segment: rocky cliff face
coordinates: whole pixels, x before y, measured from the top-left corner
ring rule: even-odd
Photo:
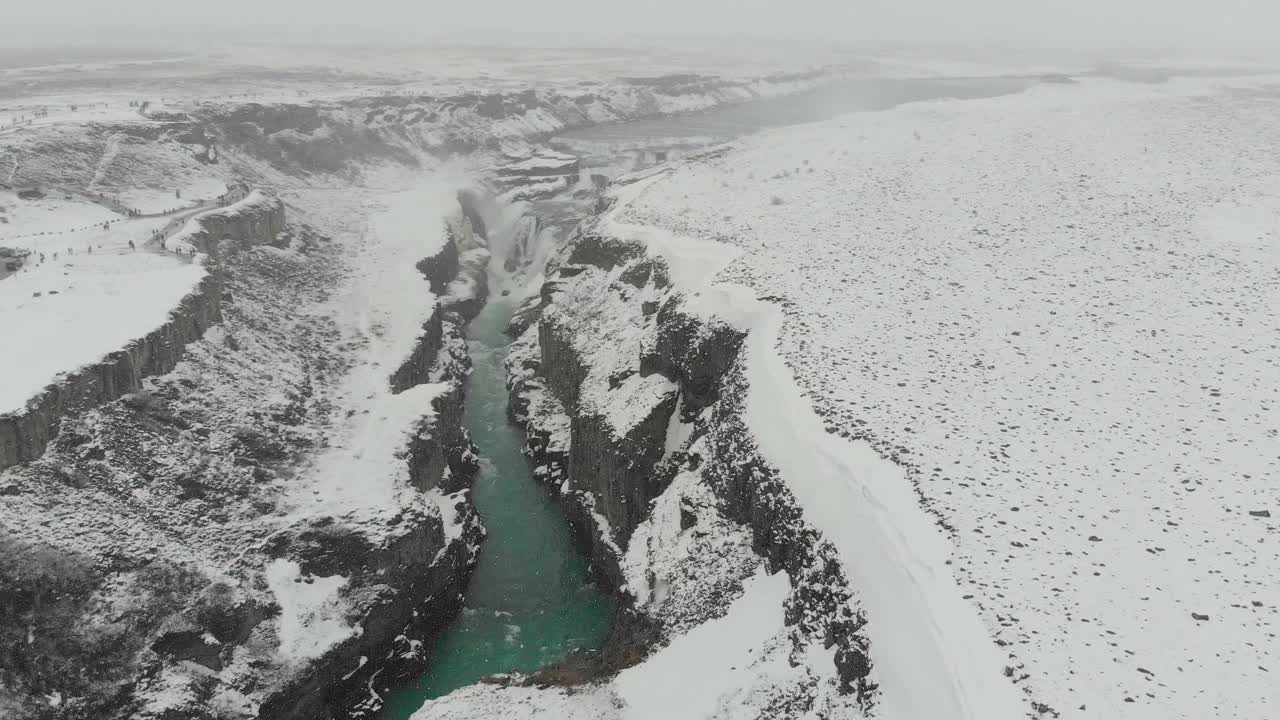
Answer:
[[[188,223],[186,228],[169,242],[185,242],[199,251],[217,259],[228,253],[256,244],[279,245],[274,240],[285,228],[285,216],[283,203],[279,199],[254,190],[247,197],[228,207],[199,214]],[[273,242],[252,242],[258,238],[271,238]]]
[[[468,308],[484,297],[472,240],[461,236],[420,265],[443,295],[410,357],[386,379],[398,391],[441,382],[448,390],[433,396],[429,415],[407,433],[402,458],[411,486],[397,512],[358,516],[329,509],[305,490],[317,471],[309,463],[330,441],[337,383],[350,369],[341,334],[325,310],[344,271],[341,247],[305,224],[284,225],[279,202],[258,200],[250,217],[208,216],[187,239],[209,252],[209,274],[197,305],[171,319],[175,335],[160,335],[167,360],[139,360],[156,351],[144,342],[128,356],[130,373],[144,366],[150,372],[94,385],[90,403],[65,403],[44,455],[0,474],[0,716],[54,720],[371,717],[377,714],[386,691],[422,673],[428,638],[457,613],[483,530],[466,491],[475,469],[475,453],[462,424],[462,386],[469,364],[462,336]],[[200,340],[185,334],[186,322],[204,334]],[[452,225],[468,236],[471,228],[461,220]]]
[[[543,478],[563,498],[577,524],[583,526],[594,558],[616,588],[630,598],[633,609],[671,632],[717,615],[750,563],[733,554],[707,566],[692,554],[658,561],[653,524],[678,522],[681,528],[670,532],[721,533],[728,547],[736,526],[747,530],[751,546],[774,570],[785,570],[793,583],[786,616],[795,648],[817,639],[833,651],[843,690],[868,704],[874,695],[861,617],[831,547],[809,526],[776,470],[761,456],[743,419],[744,377],[739,356],[745,332],[690,308],[685,296],[671,287],[666,263],[643,244],[610,236],[588,219],[550,263],[541,295],[517,314],[517,340],[510,363],[511,415],[526,426],[529,452]],[[661,599],[690,574],[721,578],[686,598],[678,625]],[[777,716],[798,715],[814,691],[798,687]],[[634,663],[645,654],[632,648],[625,661]]]
[[[351,159],[413,164],[426,155],[437,157],[496,150],[542,139],[567,128],[710,108],[730,103],[809,90],[833,80],[835,70],[816,70],[728,80],[706,75],[676,75],[520,91],[490,91],[435,95],[361,97],[349,101],[300,104],[205,104],[192,113],[191,133],[214,139],[225,152],[253,157],[290,176],[318,174],[344,176],[361,172]],[[535,169],[532,163],[517,175],[560,174],[554,163],[543,162]]]
[[[208,274],[171,314],[167,322],[146,336],[47,387],[19,413],[0,416],[0,469],[39,458],[58,431],[61,420],[67,413],[99,406],[140,388],[143,377],[171,372],[182,357],[187,344],[201,338],[210,327],[221,320],[221,307],[225,285],[225,268],[221,257],[227,253],[259,245],[277,245],[285,223],[284,205],[279,200],[259,195],[254,201],[232,210],[204,214],[197,221],[192,237],[209,259],[205,264]]]
[[[400,392],[419,385],[443,383],[447,388],[431,400],[432,413],[418,424],[407,441],[405,459],[411,483],[418,491],[442,493],[448,512],[416,515],[411,508],[379,547],[320,546],[316,551],[347,561],[333,572],[368,576],[373,586],[393,590],[375,593],[373,602],[362,608],[361,633],[357,641],[341,644],[273,693],[259,710],[259,717],[304,720],[315,718],[365,718],[381,716],[383,698],[392,690],[417,680],[431,661],[424,648],[462,609],[465,592],[484,531],[468,491],[478,469],[478,456],[463,423],[464,384],[471,367],[465,340],[465,328],[483,302],[487,265],[475,261],[476,251],[460,251],[459,247],[475,245],[474,231],[465,219],[449,226],[452,237],[437,254],[422,259],[417,266],[440,298],[412,355],[389,379],[394,392]]]

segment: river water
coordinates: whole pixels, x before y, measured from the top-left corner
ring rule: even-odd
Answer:
[[[622,142],[648,138],[724,140],[760,130],[828,119],[845,113],[885,110],[910,102],[946,99],[977,99],[1020,92],[1041,81],[1036,77],[1003,76],[975,78],[918,78],[862,77],[844,79],[806,92],[727,105],[700,112],[655,117],[625,122],[582,127],[566,131],[555,138],[571,145],[577,142],[603,143]]]
[[[613,600],[590,580],[588,560],[574,544],[566,518],[547,489],[537,484],[523,455],[524,434],[508,421],[505,361],[510,342],[504,331],[514,308],[505,298],[491,300],[467,329],[474,370],[467,382],[464,419],[482,458],[480,473],[473,486],[473,496],[487,530],[476,569],[469,583],[463,613],[437,639],[430,651],[431,666],[415,685],[388,698],[386,718],[405,720],[427,699],[437,698],[489,675],[515,671],[533,671],[576,650],[600,647],[608,631]]]
[[[614,601],[591,581],[588,560],[574,543],[567,520],[550,493],[535,482],[523,452],[524,434],[508,421],[505,361],[510,342],[504,331],[514,308],[506,298],[494,297],[467,329],[474,370],[467,383],[464,418],[483,462],[472,492],[487,532],[461,615],[436,639],[430,650],[430,668],[414,685],[387,698],[386,718],[405,720],[425,702],[493,674],[534,670],[561,659],[578,649],[599,649],[607,635]],[[931,99],[988,97],[1018,92],[1036,83],[1028,78],[941,79],[866,79],[848,81],[797,96],[753,101],[700,113],[649,119],[570,131],[557,139],[571,146],[576,142],[605,147],[637,142],[649,147],[697,144],[739,136],[761,129],[817,120],[849,112],[885,109],[908,102]]]

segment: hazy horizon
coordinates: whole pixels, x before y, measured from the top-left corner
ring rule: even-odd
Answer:
[[[161,48],[243,42],[379,45],[452,44],[599,47],[713,41],[745,45],[764,40],[874,49],[902,46],[1024,50],[1091,51],[1123,49],[1210,52],[1231,56],[1276,52],[1275,28],[1280,27],[1280,5],[1254,0],[1046,0],[1025,3],[1012,0],[974,0],[962,6],[937,0],[838,2],[834,0],[793,0],[785,4],[760,0],[656,0],[608,5],[584,0],[544,0],[538,4],[496,0],[464,6],[426,7],[403,0],[367,0],[357,3],[334,0],[279,0],[269,3],[229,0],[214,4],[181,4],[159,0],[124,0],[109,4],[83,0],[52,0],[6,8],[0,38],[8,47],[98,47]]]

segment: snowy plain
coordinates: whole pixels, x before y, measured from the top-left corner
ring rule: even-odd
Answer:
[[[13,232],[10,244],[31,251],[22,270],[0,281],[0,325],[10,352],[4,366],[5,383],[0,384],[0,413],[14,412],[62,373],[73,371],[125,346],[163,324],[169,314],[206,274],[201,265],[141,250],[150,234],[164,225],[165,219],[122,220],[121,216],[98,205],[51,196],[39,201],[19,200],[11,193],[2,193],[0,199],[9,222],[0,227],[0,232]]]
[[[1143,85],[1093,79],[990,100],[925,103],[763,134],[735,143],[728,152],[675,166],[628,199],[615,221],[660,236],[730,244],[734,258],[714,277],[726,299],[702,304],[741,315],[759,296],[781,308],[777,347],[752,350],[753,374],[779,356],[821,424],[856,461],[846,466],[883,523],[884,542],[901,544],[916,560],[868,571],[869,556],[849,558],[855,586],[865,597],[876,673],[909,673],[883,685],[886,717],[924,717],[928,693],[955,686],[956,717],[1017,717],[1016,705],[979,715],[986,679],[963,691],[977,656],[1001,663],[1035,710],[1065,718],[1268,718],[1280,699],[1274,678],[1280,554],[1275,544],[1280,386],[1279,163],[1260,148],[1276,146],[1280,90],[1264,81],[1239,79]],[[830,540],[866,522],[810,473],[794,490]],[[962,666],[919,664],[892,638],[914,618],[933,632],[941,654]],[[789,448],[766,445],[784,430],[772,396],[751,423],[787,478],[803,478]],[[896,588],[933,588],[915,604],[893,593],[895,573],[911,574]],[[946,534],[929,527],[910,496],[911,484]]]
[[[737,143],[728,155],[679,166],[629,190],[612,231],[641,238],[671,262],[674,282],[693,290],[714,281],[694,305],[752,330],[753,387],[763,390],[793,377],[799,391],[753,396],[752,425],[787,478],[811,477],[796,489],[816,525],[843,547],[875,546],[850,566],[867,602],[886,717],[1012,717],[999,666],[1037,702],[1068,718],[1266,717],[1279,700],[1273,679],[1279,567],[1274,539],[1277,506],[1277,239],[1280,235],[1280,166],[1262,148],[1276,147],[1277,94],[1265,85],[1180,83],[1154,87],[1091,81],[998,100],[926,104],[763,135]],[[452,186],[386,197],[370,194],[324,206],[323,191],[304,191],[306,216],[373,214],[372,225],[348,240],[362,270],[320,311],[333,315],[354,365],[335,391],[335,442],[289,490],[284,521],[336,515],[383,519],[411,501],[399,452],[435,388],[391,393],[385,380],[417,339],[431,295],[411,263],[437,245],[426,218],[446,212]],[[735,718],[725,696],[748,675],[722,672],[709,679],[695,672],[759,650],[781,629],[783,577],[757,577],[725,617],[699,628],[604,688],[564,691],[476,687],[455,695],[494,693],[557,717],[638,717],[661,700],[667,678],[705,680],[699,700]],[[67,266],[51,262],[0,282],[0,302],[80,298],[63,316],[115,330],[122,311],[149,331],[203,270],[163,256],[125,253],[117,227],[148,234],[147,220],[114,226],[90,263],[76,245],[74,286]],[[269,566],[271,589],[290,612],[280,630],[280,657],[309,657],[359,630],[341,616],[342,576],[320,577],[296,596],[297,567]],[[515,87],[555,65],[568,85],[598,70],[599,57],[576,63],[551,54],[478,82],[419,76],[403,80],[432,88]],[[356,91],[317,72],[316,95],[373,94],[378,81]],[[296,100],[308,94],[287,84],[254,90],[256,100]],[[749,677],[784,677],[794,670],[780,654]],[[86,234],[113,215],[96,206],[84,206]],[[142,119],[118,106],[137,93],[122,90],[108,120]],[[847,488],[869,512],[833,490],[846,473],[860,481]],[[950,537],[915,507],[912,482]],[[448,517],[448,504],[426,496],[422,512]],[[150,189],[135,201],[160,208],[169,195]],[[950,715],[995,677],[993,694]],[[893,642],[905,648],[937,647],[920,665]],[[690,638],[723,644],[724,653],[709,657]],[[431,706],[435,718],[466,706],[445,700]],[[33,299],[36,280],[60,292]],[[95,339],[75,326],[62,338]],[[49,340],[59,358],[77,356]],[[633,57],[606,58],[628,68]]]

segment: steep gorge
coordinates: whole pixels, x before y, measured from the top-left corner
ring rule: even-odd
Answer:
[[[745,331],[689,306],[687,294],[672,285],[665,259],[641,242],[612,236],[598,217],[587,219],[551,260],[541,292],[532,298],[512,332],[521,336],[510,364],[511,415],[526,427],[527,449],[547,487],[559,497],[615,592],[624,598],[629,615],[593,670],[595,678],[632,665],[685,628],[719,616],[750,570],[740,557],[672,556],[651,543],[662,534],[645,523],[671,523],[669,508],[678,507],[679,534],[732,536],[731,526],[747,530],[751,548],[774,570],[786,571],[792,582],[785,617],[796,649],[816,640],[833,651],[842,690],[864,707],[875,701],[862,618],[833,549],[805,521],[797,503],[768,461],[760,454],[744,419],[745,379],[741,352]],[[814,702],[816,687],[796,687],[774,707],[780,713],[799,712]],[[692,573],[722,578],[672,601]]]
[[[23,717],[375,717],[387,695],[428,668],[430,640],[459,611],[483,531],[468,489],[476,473],[476,453],[462,422],[463,382],[469,367],[464,329],[486,301],[487,275],[483,221],[464,196],[443,249],[416,264],[438,302],[413,350],[386,378],[392,393],[441,384],[400,455],[415,493],[439,500],[439,508],[409,503],[396,516],[368,521],[289,509],[280,487],[306,472],[305,461],[325,447],[331,388],[352,360],[332,350],[342,337],[326,321],[295,310],[323,300],[340,274],[337,250],[304,215],[286,224],[281,201],[262,198],[238,213],[210,215],[190,241],[210,257],[210,276],[163,329],[70,382],[9,432],[0,421],[0,449],[20,465],[6,475],[4,523],[19,541],[1,571],[6,631],[23,629],[4,665],[0,709],[16,707]],[[662,261],[637,244],[590,231],[590,222],[550,265],[538,308],[527,308],[522,323],[541,316],[513,348],[512,416],[526,424],[535,474],[557,492],[606,584],[627,601],[602,652],[569,658],[538,677],[588,680],[633,664],[678,629],[661,616],[677,616],[682,627],[713,617],[737,591],[756,558],[735,550],[725,569],[711,556],[705,569],[719,573],[709,590],[660,602],[657,577],[642,585],[624,569],[627,547],[679,474],[696,473],[713,495],[693,489],[679,497],[680,527],[698,533],[734,533],[731,524],[750,528],[756,549],[797,578],[790,611],[798,640],[822,634],[842,653],[850,685],[862,691],[855,617],[832,621],[847,596],[828,557],[776,483],[752,481],[767,470],[751,464],[730,402],[724,399],[739,338],[680,312]],[[248,107],[194,121],[229,149],[221,154],[250,177],[285,190],[323,178],[358,177],[369,160],[413,166],[436,153],[478,149],[505,139],[523,142],[568,124],[665,112],[663,102],[617,103],[597,119],[603,100],[552,99],[570,118],[540,126],[545,99],[531,94],[515,104],[474,97],[442,113],[458,136],[432,146],[440,120],[408,101],[347,127],[349,108]],[[338,587],[317,611],[355,631],[306,658],[281,658],[292,612],[270,573],[302,587]],[[642,94],[670,95],[709,90],[687,78],[673,86],[644,87]],[[716,85],[707,96],[714,102],[751,97],[756,89]],[[102,626],[100,615],[125,612],[129,622],[87,637],[79,628]],[[634,350],[609,359],[596,352],[603,338]],[[51,512],[57,516],[52,537],[30,542]],[[349,130],[358,143],[338,151],[331,139]],[[632,324],[615,336],[600,337],[619,320]],[[821,79],[809,75],[780,80],[806,86]]]
[[[483,530],[466,491],[477,467],[474,449],[462,424],[462,386],[469,367],[463,331],[485,296],[483,243],[458,211],[438,252],[419,261],[423,302],[433,304],[412,351],[384,380],[392,394],[433,388],[415,426],[408,428],[399,462],[410,489],[398,511],[345,515],[298,506],[297,491],[313,481],[310,463],[329,443],[323,429],[333,423],[332,393],[352,362],[346,353],[333,353],[341,334],[320,309],[344,271],[338,245],[304,222],[286,222],[281,201],[260,195],[232,211],[210,214],[187,239],[207,256],[208,276],[162,328],[49,392],[61,399],[54,413],[29,413],[13,423],[48,446],[16,445],[36,454],[5,471],[0,509],[0,613],[5,652],[0,667],[0,714],[18,718],[82,718],[367,717],[380,711],[382,694],[422,672],[425,642],[457,612]],[[329,588],[316,605],[301,588]],[[342,631],[331,640],[308,639],[327,628]],[[426,233],[441,219],[423,218]]]

